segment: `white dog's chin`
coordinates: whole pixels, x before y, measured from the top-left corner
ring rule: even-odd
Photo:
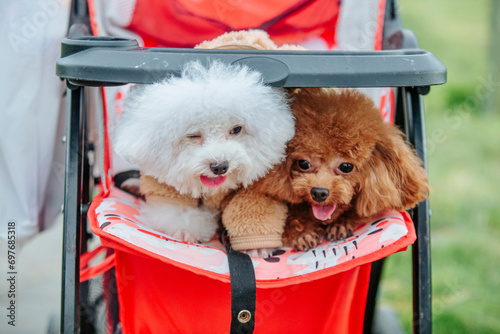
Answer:
[[[192,243],[207,242],[211,240],[215,235],[218,227],[219,213],[211,211],[204,207],[198,208],[183,208],[179,206],[166,203],[149,203],[143,202],[141,205],[141,214],[146,217],[147,225],[154,229],[178,240]]]

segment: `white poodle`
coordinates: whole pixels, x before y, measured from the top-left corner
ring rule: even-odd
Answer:
[[[139,165],[141,172],[141,191],[147,199],[142,211],[150,226],[173,237],[190,242],[209,241],[214,235],[218,226],[221,201],[231,191],[241,186],[245,187],[264,175],[275,165],[284,160],[286,144],[294,135],[294,119],[284,91],[264,85],[260,73],[243,66],[228,65],[215,61],[206,66],[198,62],[188,62],[179,77],[171,77],[162,82],[149,85],[136,85],[132,87],[125,102],[121,120],[115,133],[113,144],[116,152],[126,160]]]

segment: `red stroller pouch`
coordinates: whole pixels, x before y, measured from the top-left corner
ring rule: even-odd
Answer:
[[[88,215],[93,232],[99,236],[104,246],[114,248],[116,256],[115,269],[120,309],[120,321],[124,333],[229,333],[231,325],[231,287],[228,262],[224,246],[216,238],[206,245],[182,242],[151,229],[143,223],[139,208],[142,201],[112,186],[108,193],[97,196],[93,201]],[[372,262],[404,249],[415,241],[415,233],[412,221],[406,212],[386,212],[373,222],[359,227],[350,238],[337,242],[322,242],[314,249],[307,252],[296,252],[286,247],[277,251],[268,259],[252,258],[256,283],[255,333],[362,333],[364,315]]]

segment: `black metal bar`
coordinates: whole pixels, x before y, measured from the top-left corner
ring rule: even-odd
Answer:
[[[72,145],[73,149],[66,157],[67,161],[66,172],[71,171],[78,173],[78,181],[75,175],[66,189],[65,200],[65,227],[68,231],[68,244],[64,251],[63,273],[64,277],[62,287],[63,291],[61,325],[62,333],[74,333],[81,332],[91,334],[95,332],[86,312],[80,312],[80,303],[88,306],[89,290],[89,281],[79,285],[79,260],[80,254],[86,251],[89,237],[86,228],[86,213],[90,197],[90,170],[88,156],[87,130],[85,110],[84,90],[68,84],[72,91],[70,106],[72,121],[68,120],[67,134],[68,146]],[[75,38],[91,35],[87,0],[73,0],[71,5],[70,20],[67,36]],[[78,241],[70,251],[66,250],[74,240]],[[75,123],[72,129],[69,122]],[[74,257],[74,263],[72,261],[69,257]],[[78,144],[75,142],[78,135]],[[73,270],[71,274],[66,271]],[[76,151],[76,145],[78,145],[78,151]],[[72,216],[75,212],[78,216]],[[78,102],[73,100],[78,98]],[[79,123],[78,129],[76,123]]]
[[[413,268],[413,333],[432,333],[432,310],[431,271],[430,234],[429,200],[425,200],[418,205],[412,212],[417,236],[417,239],[412,248]],[[424,113],[422,97],[417,88],[404,88],[402,96],[404,100],[405,109],[408,117],[407,121],[407,125],[410,130],[409,141],[413,144],[416,151],[427,169],[427,159],[425,129]]]
[[[432,302],[431,279],[430,235],[429,222],[429,201],[425,199],[414,211],[413,218],[416,223],[418,238],[412,248],[413,264],[414,295],[413,300],[414,317],[415,317],[413,329],[413,333],[423,333],[428,334],[432,332]]]
[[[81,193],[81,205],[82,203],[81,218],[82,223],[81,232],[81,244],[80,249],[81,253],[87,252],[87,242],[91,236],[87,231],[86,227],[87,217],[87,213],[90,201],[91,177],[91,169],[89,159],[89,148],[91,145],[88,141],[88,116],[86,112],[87,108],[87,102],[84,98],[81,105],[82,121],[81,129],[82,133],[81,136],[82,154],[81,158],[82,168]]]
[[[91,35],[90,22],[88,12],[87,0],[73,0],[72,2],[70,16],[70,23],[68,28],[67,37],[78,37],[87,36]]]
[[[364,325],[363,330],[363,334],[369,334],[373,332],[373,324],[376,306],[376,302],[378,290],[382,274],[385,259],[383,258],[377,261],[376,261],[371,264],[371,268],[369,286],[367,297],[367,301],[365,309]]]
[[[88,8],[87,1],[85,0],[74,0],[72,4],[72,11],[75,16],[79,18],[88,19],[89,16],[88,12]]]
[[[81,128],[82,134],[82,155],[81,160],[82,168],[81,193],[81,208],[80,243],[80,255],[87,251],[88,247],[88,242],[92,235],[87,230],[87,213],[90,201],[90,191],[92,183],[91,172],[91,168],[89,162],[89,149],[90,145],[88,141],[88,127],[87,100],[83,99],[81,106],[82,120],[82,124]],[[79,324],[81,333],[90,334],[96,333],[96,330],[94,321],[96,318],[96,310],[90,300],[90,295],[89,291],[90,287],[90,281],[80,283],[80,319]]]
[[[118,301],[117,288],[116,281],[115,268],[114,268],[104,273],[103,280],[103,284],[104,288],[103,295],[105,296],[106,306],[106,321],[112,329],[111,333],[121,333],[121,330],[118,329],[120,325],[119,316],[119,310],[120,306]],[[113,251],[112,249],[107,250],[109,256]]]
[[[64,212],[63,243],[63,255],[61,310],[61,333],[78,333],[79,323],[79,266],[80,244],[81,210],[81,190],[82,168],[81,157],[82,159],[83,113],[81,112],[83,105],[83,92],[84,88],[78,87],[74,87],[69,93],[68,109],[66,133],[66,162]]]

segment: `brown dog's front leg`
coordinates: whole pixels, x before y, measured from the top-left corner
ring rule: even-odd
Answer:
[[[231,243],[231,247],[236,250],[268,249],[282,247],[282,237],[288,209],[286,204],[262,193],[253,191],[249,189],[242,189],[235,194],[227,204],[223,205],[222,212],[222,222],[228,233]]]

